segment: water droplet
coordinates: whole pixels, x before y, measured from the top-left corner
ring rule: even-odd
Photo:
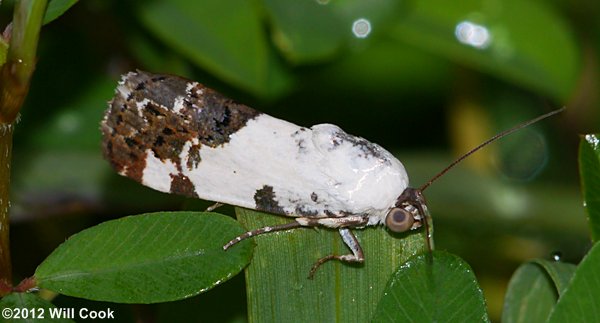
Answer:
[[[556,251],[552,253],[552,256],[551,254],[553,260],[557,262],[561,261],[562,255],[563,254],[559,251]]]
[[[599,144],[600,146],[600,141],[596,135],[592,134],[588,134],[584,137],[587,142],[593,146],[593,149],[598,149]]]
[[[365,38],[370,34],[371,30],[371,25],[370,21],[364,18],[361,18],[354,21],[352,27],[352,31],[356,38]]]
[[[488,47],[491,42],[491,35],[488,29],[484,26],[468,21],[462,21],[456,25],[455,30],[455,36],[461,43],[480,49],[484,49]]]

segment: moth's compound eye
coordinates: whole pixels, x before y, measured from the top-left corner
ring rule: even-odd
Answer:
[[[389,212],[386,217],[386,225],[391,231],[396,232],[403,232],[407,231],[412,228],[414,222],[414,218],[412,214],[408,211],[402,208],[392,208]]]

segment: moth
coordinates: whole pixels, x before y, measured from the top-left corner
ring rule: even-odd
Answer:
[[[495,140],[530,124],[562,111],[559,109],[524,123],[497,135],[464,155],[418,189],[408,187],[408,176],[402,163],[382,147],[363,138],[351,135],[333,124],[319,124],[308,128],[275,118],[232,100],[198,83],[178,76],[154,74],[139,70],[123,75],[101,123],[104,156],[118,173],[159,191],[223,203],[290,217],[295,220],[282,225],[257,229],[232,238],[223,248],[227,249],[244,239],[260,234],[303,227],[325,227],[337,230],[351,253],[340,255],[329,255],[317,260],[309,272],[311,277],[321,264],[331,260],[354,263],[364,263],[364,253],[352,230],[381,225],[394,232],[403,232],[427,226],[428,212],[423,192],[430,184],[464,158]]]

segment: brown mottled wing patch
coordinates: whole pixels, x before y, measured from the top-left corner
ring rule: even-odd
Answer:
[[[151,74],[143,71],[137,71],[124,75],[109,106],[101,125],[103,137],[103,152],[105,157],[120,174],[130,177],[141,183],[148,151],[163,162],[169,160],[181,171],[184,166],[190,169],[198,167],[202,160],[201,146],[217,147],[227,143],[231,135],[246,125],[247,121],[257,116],[259,112],[225,97],[219,93],[200,84],[177,76]],[[196,197],[193,184],[186,176],[171,176],[170,192]],[[180,157],[185,144],[196,138],[196,142],[187,152],[190,159],[183,165]]]

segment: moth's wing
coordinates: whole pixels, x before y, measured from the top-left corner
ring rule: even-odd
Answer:
[[[382,148],[363,139],[348,135],[335,125],[320,125],[307,129],[262,113],[247,122],[245,126],[232,134],[228,143],[218,147],[200,147],[201,162],[194,167],[183,167],[181,174],[195,184],[195,192],[200,198],[287,215],[321,217],[371,213],[388,210],[407,185],[406,175],[400,162]],[[184,164],[188,164],[186,157],[189,153],[183,155]]]
[[[401,192],[407,181],[403,166],[382,148],[363,139],[348,135],[334,125],[320,125],[308,129],[274,118],[232,101],[197,83],[173,76],[155,75],[139,71],[124,76],[102,124],[105,156],[119,173],[160,191],[174,193],[287,215],[326,216],[362,212],[367,209],[388,207],[391,200]],[[378,187],[388,190],[386,194],[377,191]],[[381,180],[392,173],[391,181]],[[365,185],[384,184],[370,188]],[[368,170],[374,167],[380,171]]]
[[[300,185],[303,181],[296,178],[294,167],[289,168],[285,155],[292,154],[291,139],[283,140],[277,131],[288,134],[300,130],[298,126],[262,114],[246,106],[238,104],[216,92],[197,83],[175,76],[159,75],[138,71],[123,76],[101,124],[104,156],[118,172],[158,191],[180,194],[251,208],[259,204],[266,210],[278,213],[286,213],[272,202],[274,193],[267,183],[285,182]],[[264,120],[256,122],[262,115]]]

